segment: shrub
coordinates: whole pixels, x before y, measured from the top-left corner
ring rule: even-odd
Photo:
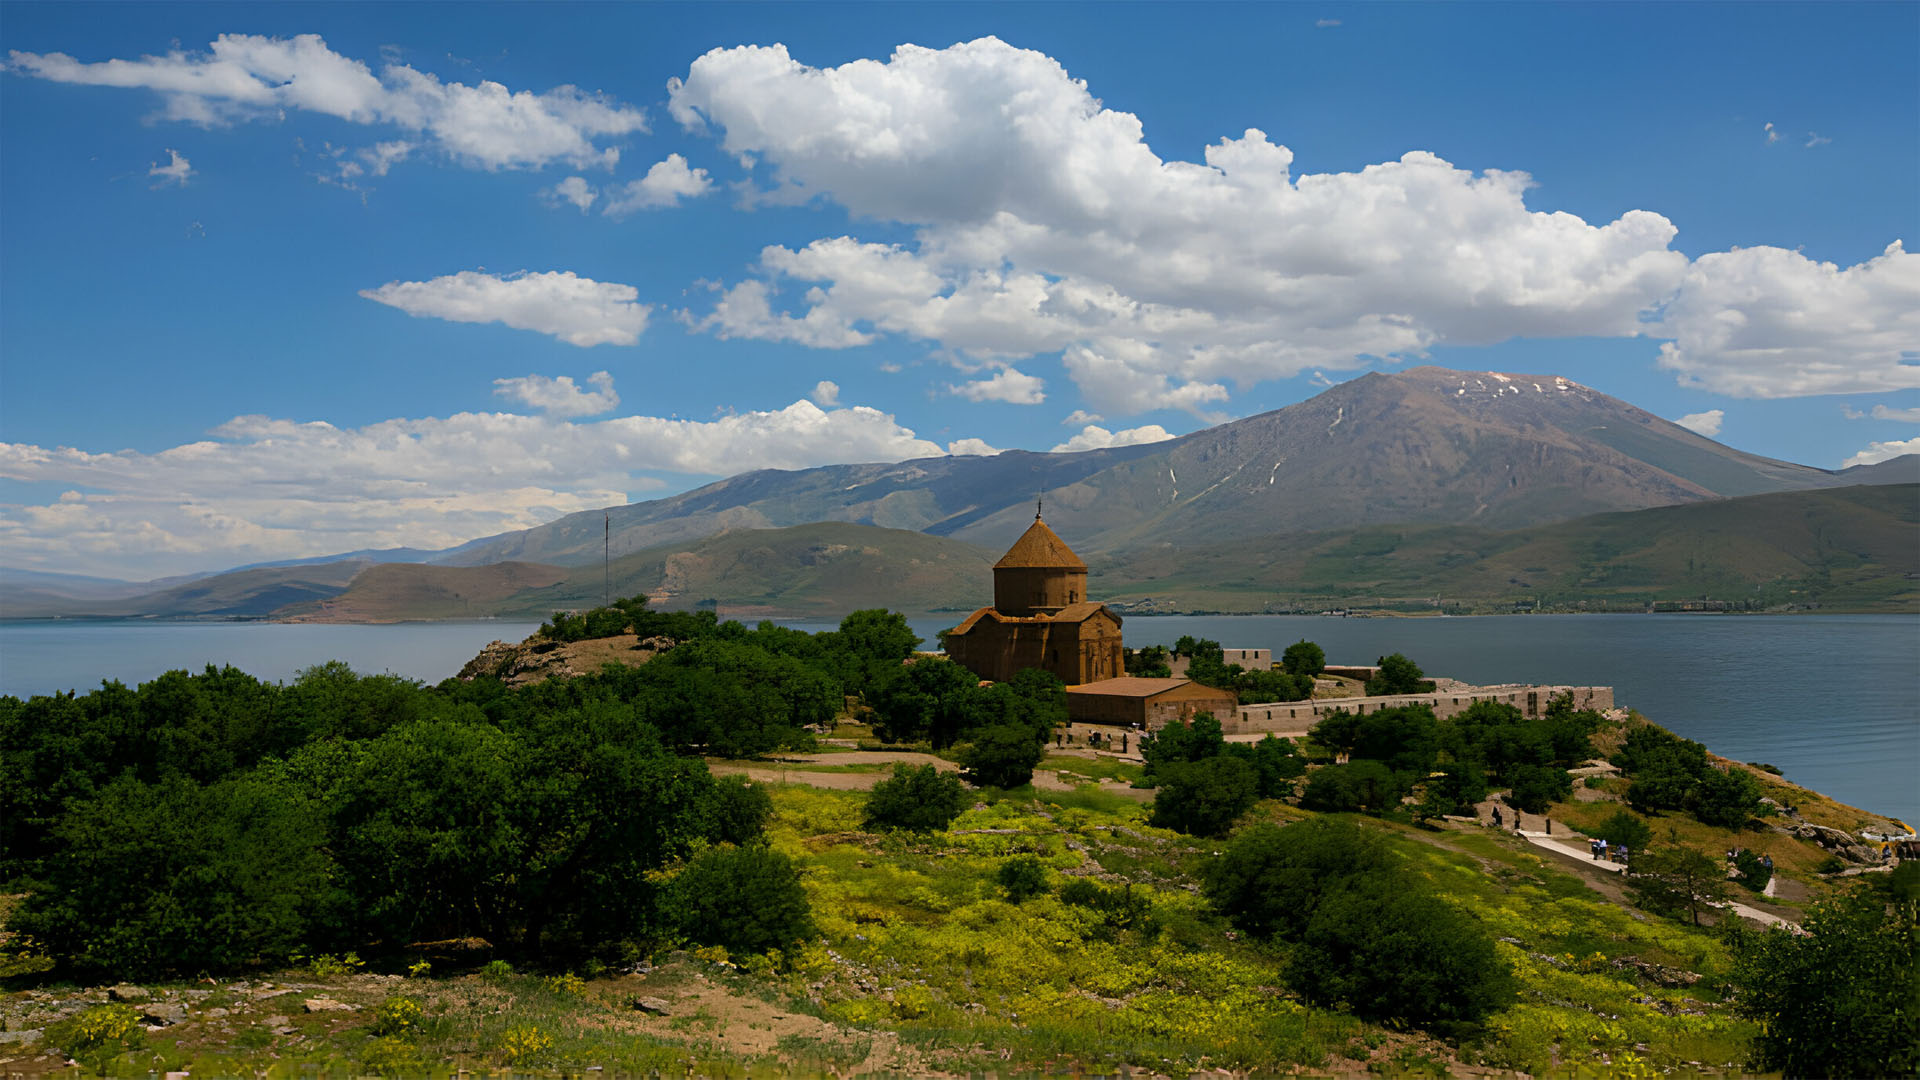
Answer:
[[[1256,770],[1258,794],[1261,798],[1277,798],[1291,793],[1294,779],[1306,772],[1306,763],[1295,751],[1291,741],[1268,734],[1257,743],[1230,743],[1223,747],[1224,753],[1247,761]]]
[[[1645,821],[1625,809],[1619,809],[1603,821],[1591,834],[1604,840],[1612,847],[1626,847],[1630,853],[1641,852],[1652,840],[1652,831]]]
[[[1373,874],[1330,893],[1316,907],[1286,965],[1286,980],[1308,1000],[1373,1018],[1406,1020],[1421,1025],[1453,1027],[1475,1023],[1512,1001],[1514,982],[1482,927],[1434,896],[1382,874]]]
[[[1755,892],[1764,892],[1773,874],[1773,869],[1764,862],[1760,856],[1750,851],[1743,849],[1736,854],[1734,861],[1734,880],[1746,888]]]
[[[1569,798],[1572,792],[1571,776],[1563,769],[1548,765],[1531,765],[1517,764],[1509,767],[1505,775],[1511,789],[1506,798],[1508,804],[1523,812],[1539,814],[1547,811],[1551,803]]]
[[[520,1024],[507,1027],[503,1033],[497,1049],[503,1064],[514,1066],[531,1064],[545,1057],[554,1045],[553,1036],[542,1032],[537,1026]]]
[[[1171,763],[1161,765],[1158,788],[1151,812],[1150,824],[1198,836],[1223,836],[1258,797],[1258,777],[1253,767],[1237,757],[1218,756],[1191,763]]]
[[[1366,683],[1366,693],[1370,696],[1409,694],[1429,692],[1434,688],[1433,682],[1424,680],[1421,668],[1402,654],[1396,653],[1378,659],[1378,674]]]
[[[1730,982],[1738,989],[1735,1010],[1764,1024],[1754,1046],[1760,1070],[1780,1070],[1788,1077],[1850,1076],[1873,1077],[1913,1076],[1920,1072],[1920,1041],[1913,1036],[1913,1007],[1920,998],[1920,955],[1914,948],[1920,906],[1911,901],[1890,903],[1870,889],[1858,890],[1814,907],[1804,921],[1802,934],[1776,928],[1759,934],[1741,933],[1734,938],[1735,963]]]
[[[673,881],[667,900],[671,921],[688,938],[706,945],[718,945],[734,953],[750,954],[788,945],[812,932],[811,913],[798,870],[785,855],[761,846],[738,848],[715,848],[699,854]]]
[[[46,1043],[62,1050],[70,1057],[103,1077],[119,1056],[143,1045],[144,1034],[139,1015],[132,1007],[121,1003],[95,1006],[48,1026],[45,1031]]]
[[[1287,647],[1283,653],[1282,660],[1283,667],[1286,672],[1293,675],[1317,676],[1323,672],[1325,667],[1325,654],[1321,647],[1315,643],[1303,639]]]
[[[1309,776],[1301,801],[1302,807],[1323,812],[1361,812],[1376,813],[1398,804],[1410,787],[1405,776],[1396,774],[1381,762],[1363,759],[1346,764],[1321,767]]]
[[[1155,928],[1147,898],[1134,893],[1131,883],[1116,888],[1103,885],[1087,878],[1075,877],[1060,888],[1059,898],[1063,903],[1089,909],[1099,914],[1105,924],[1115,929],[1139,929],[1151,931]]]
[[[417,1034],[423,1015],[422,1007],[417,1000],[403,996],[388,997],[375,1011],[371,1027],[376,1036],[408,1036]]]
[[[1008,899],[1016,904],[1047,892],[1045,865],[1040,860],[1032,856],[1019,856],[1002,864],[996,874],[996,881],[1006,891]]]
[[[1044,746],[1031,728],[1012,724],[999,724],[978,729],[973,734],[971,743],[960,756],[967,781],[979,786],[1002,788],[1018,787],[1031,782],[1034,768],[1044,757]]]
[[[1221,726],[1209,711],[1195,714],[1191,723],[1177,719],[1166,724],[1149,739],[1142,741],[1141,751],[1147,778],[1158,778],[1161,767],[1168,764],[1189,763],[1220,755],[1225,745]]]
[[[1635,853],[1630,870],[1630,890],[1636,903],[1650,911],[1677,917],[1682,913],[1689,915],[1692,923],[1699,926],[1700,911],[1724,901],[1726,894],[1726,878],[1721,864],[1709,855],[1695,849],[1675,844]]]
[[[1284,828],[1268,823],[1253,825],[1238,836],[1202,872],[1203,893],[1209,904],[1242,930],[1258,937],[1296,938],[1323,897],[1350,879],[1389,872],[1390,861],[1379,837],[1346,820],[1315,818]]]
[[[902,764],[894,766],[891,776],[877,783],[868,798],[865,816],[866,827],[870,829],[903,829],[919,832],[943,831],[965,808],[967,795],[959,779],[951,774],[942,774],[932,764],[914,767]]]

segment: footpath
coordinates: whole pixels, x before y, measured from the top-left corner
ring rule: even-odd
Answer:
[[[1613,874],[1623,874],[1628,868],[1623,864],[1593,859],[1584,842],[1575,841],[1564,835],[1551,835],[1547,833],[1521,830],[1517,834],[1535,846],[1576,860],[1583,866]],[[1734,901],[1716,905],[1728,909],[1741,916],[1768,926],[1782,926],[1792,929],[1799,925],[1778,915]],[[1770,880],[1765,895],[1771,895],[1773,884]]]

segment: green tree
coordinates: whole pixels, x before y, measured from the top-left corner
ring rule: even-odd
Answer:
[[[1391,873],[1392,860],[1378,835],[1343,819],[1315,817],[1284,828],[1265,822],[1248,827],[1202,870],[1203,894],[1210,905],[1243,931],[1256,936],[1296,940],[1324,896],[1355,877]]]
[[[1044,757],[1044,747],[1031,728],[1013,724],[1000,724],[975,730],[971,735],[972,741],[962,753],[960,759],[966,780],[978,786],[1012,788],[1031,783],[1034,769]]]
[[[919,832],[931,832],[945,830],[964,810],[969,798],[957,776],[939,772],[932,764],[915,767],[899,764],[894,766],[891,776],[876,783],[868,799],[865,814],[866,827],[870,829],[901,829]]]
[[[1891,902],[1875,890],[1861,889],[1813,907],[1798,934],[1779,928],[1736,935],[1731,983],[1740,991],[1734,1001],[1736,1012],[1761,1021],[1764,1029],[1754,1043],[1758,1069],[1781,1071],[1786,1077],[1911,1077],[1920,1072],[1920,1040],[1915,1037],[1916,1016],[1920,1016],[1920,902],[1910,899]]]
[[[1637,904],[1654,912],[1677,917],[1684,912],[1697,927],[1701,911],[1723,903],[1727,894],[1725,872],[1720,862],[1704,852],[1680,844],[1663,844],[1635,854],[1630,871],[1630,890]]]
[[[1150,824],[1198,836],[1220,836],[1229,831],[1236,820],[1251,807],[1258,797],[1258,777],[1253,767],[1237,757],[1215,756],[1192,762],[1171,762],[1160,765],[1156,795],[1151,809]]]
[[[702,852],[674,879],[667,900],[671,922],[689,938],[703,944],[724,946],[731,952],[754,954],[787,947],[812,934],[811,912],[798,868],[783,854],[760,844],[743,847],[719,847]]]
[[[1294,780],[1305,773],[1306,762],[1296,754],[1291,741],[1268,734],[1256,743],[1224,743],[1223,752],[1246,761],[1254,767],[1258,780],[1258,795],[1262,798],[1278,798],[1291,793]]]
[[[882,739],[889,742],[931,739],[940,734],[957,732],[963,728],[964,697],[979,686],[979,676],[946,658],[922,658],[893,672],[873,690],[869,703],[875,711],[875,731]]]
[[[1166,765],[1193,762],[1220,755],[1225,744],[1221,726],[1211,712],[1196,713],[1191,723],[1178,719],[1168,722],[1149,739],[1142,741],[1141,750],[1147,779],[1156,779]]]
[[[1761,789],[1749,773],[1737,766],[1716,768],[1709,765],[1698,776],[1686,799],[1686,807],[1700,822],[1717,827],[1732,829],[1741,827],[1761,809]]]
[[[1171,673],[1169,662],[1171,652],[1164,646],[1149,646],[1139,649],[1126,649],[1123,661],[1126,673],[1131,676],[1144,677],[1168,677]]]
[[[1397,774],[1381,762],[1361,758],[1348,764],[1321,767],[1310,774],[1301,797],[1301,807],[1322,812],[1356,812],[1378,813],[1399,804],[1411,786],[1406,774]]]
[[[1602,822],[1593,832],[1594,837],[1605,840],[1613,848],[1625,847],[1632,856],[1642,852],[1653,840],[1652,828],[1642,819],[1626,809],[1619,809]]]
[[[1487,796],[1487,788],[1483,768],[1475,761],[1455,761],[1442,764],[1427,780],[1422,799],[1415,811],[1416,815],[1424,819],[1449,815],[1472,813],[1475,806]]]
[[[1515,981],[1498,956],[1491,938],[1477,922],[1420,888],[1409,888],[1389,876],[1376,873],[1329,894],[1315,908],[1285,967],[1287,982],[1310,1001],[1373,1018],[1402,1020],[1421,1025],[1455,1029],[1472,1025],[1512,1001]]]
[[[1302,639],[1284,650],[1282,660],[1283,669],[1289,674],[1298,676],[1303,675],[1311,677],[1320,675],[1325,669],[1325,654],[1321,647],[1313,642]]]
[[[1366,693],[1371,696],[1410,694],[1429,692],[1433,689],[1433,683],[1424,680],[1423,673],[1419,666],[1402,654],[1396,653],[1378,659],[1378,674],[1366,683]]]
[[[1510,790],[1505,800],[1510,806],[1528,813],[1545,813],[1553,802],[1565,800],[1571,796],[1572,789],[1571,778],[1565,769],[1547,765],[1515,764],[1508,767],[1505,774]]]

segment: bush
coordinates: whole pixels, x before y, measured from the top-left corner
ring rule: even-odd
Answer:
[[[714,848],[700,854],[673,880],[667,899],[669,921],[688,938],[705,945],[719,945],[734,953],[751,954],[788,946],[812,932],[811,913],[798,870],[785,855],[762,846]]]
[[[1198,836],[1223,836],[1258,797],[1258,777],[1253,767],[1237,757],[1217,756],[1194,762],[1167,763],[1160,767],[1158,789],[1151,811],[1150,824]]]
[[[1256,743],[1231,743],[1222,747],[1225,753],[1248,762],[1255,770],[1258,780],[1258,795],[1262,798],[1277,798],[1290,794],[1293,786],[1292,781],[1306,772],[1306,762],[1295,753],[1291,740],[1279,738],[1269,734]]]
[[[1645,821],[1625,809],[1617,810],[1593,831],[1592,835],[1607,842],[1611,848],[1626,847],[1630,854],[1643,851],[1652,840],[1652,831]]]
[[[1321,647],[1315,643],[1303,639],[1286,648],[1282,657],[1283,668],[1288,673],[1294,675],[1317,676],[1325,670],[1325,654]]]
[[[1734,861],[1734,881],[1754,892],[1764,892],[1773,874],[1773,869],[1765,863],[1759,855],[1742,848],[1736,855]]]
[[[1300,802],[1304,808],[1325,812],[1358,812],[1377,813],[1399,804],[1410,788],[1408,777],[1393,772],[1381,762],[1362,759],[1343,765],[1324,766],[1310,774]]]
[[[1034,769],[1044,757],[1045,749],[1033,729],[1015,724],[1000,724],[979,729],[973,733],[972,742],[960,756],[967,781],[979,786],[1002,788],[1018,787],[1031,782]]]
[[[1890,903],[1869,888],[1815,906],[1804,921],[1804,934],[1779,929],[1736,935],[1731,981],[1738,990],[1734,1009],[1764,1025],[1754,1045],[1759,1070],[1780,1070],[1789,1078],[1833,1076],[1910,1077],[1920,1073],[1920,1040],[1913,1036],[1914,1003],[1920,999],[1920,955],[1913,946],[1920,929],[1920,906],[1912,901]]]
[[[49,1025],[45,1030],[46,1043],[61,1050],[84,1066],[104,1077],[118,1056],[144,1045],[144,1033],[138,1013],[130,1006],[122,1004],[109,1004],[91,1007],[75,1015]]]
[[[1047,892],[1045,864],[1033,856],[1018,856],[1002,864],[996,874],[996,881],[1006,891],[1008,899],[1016,904]]]
[[[1377,873],[1329,894],[1316,907],[1286,965],[1286,981],[1310,1001],[1372,1018],[1404,1020],[1425,1026],[1455,1027],[1476,1023],[1513,1000],[1514,979],[1497,955],[1492,940],[1478,924],[1434,896]]]
[[[1157,777],[1164,764],[1189,763],[1220,755],[1225,745],[1221,726],[1209,711],[1195,714],[1191,723],[1177,719],[1166,724],[1149,739],[1142,740],[1141,752],[1145,767],[1145,775],[1150,779]]]
[[[1098,913],[1104,923],[1115,929],[1154,929],[1147,898],[1134,894],[1131,883],[1116,888],[1104,885],[1086,878],[1076,877],[1064,884],[1058,895],[1062,903],[1087,908]]]
[[[1420,817],[1431,817],[1472,813],[1475,806],[1487,796],[1487,788],[1483,768],[1476,762],[1463,762],[1455,761],[1441,765],[1434,776],[1429,777],[1422,800],[1416,812]]]
[[[1516,765],[1509,766],[1505,775],[1511,789],[1505,800],[1511,806],[1527,813],[1541,814],[1548,810],[1551,803],[1568,799],[1572,793],[1572,779],[1564,769],[1547,765]]]
[[[865,814],[865,826],[870,829],[902,829],[919,832],[934,832],[946,829],[965,808],[968,796],[957,776],[941,773],[932,764],[914,767],[901,764],[894,766],[891,777],[877,782],[868,799]]]
[[[1430,692],[1434,687],[1433,682],[1424,680],[1421,668],[1402,654],[1397,653],[1377,659],[1378,673],[1366,683],[1365,689],[1368,696],[1412,694]]]
[[[1203,893],[1209,904],[1241,930],[1259,937],[1297,938],[1314,909],[1329,891],[1343,887],[1349,879],[1389,872],[1391,864],[1380,838],[1346,820],[1314,818],[1284,828],[1268,823],[1255,824],[1236,837],[1202,872]]]

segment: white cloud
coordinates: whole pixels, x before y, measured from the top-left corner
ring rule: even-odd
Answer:
[[[1766,134],[1766,144],[1771,145],[1776,144],[1780,139],[1780,135],[1773,122],[1766,122],[1763,129]]]
[[[890,334],[926,340],[978,361],[1008,362],[1059,352],[1092,405],[1111,412],[1164,405],[1154,394],[1171,391],[1186,408],[1226,399],[1226,388],[1308,372],[1352,370],[1381,358],[1419,357],[1435,346],[1486,344],[1518,337],[1654,335],[1679,339],[1674,361],[1716,371],[1699,379],[1740,381],[1752,356],[1705,348],[1706,325],[1739,301],[1712,288],[1723,268],[1700,269],[1670,247],[1676,227],[1660,214],[1634,209],[1605,224],[1526,207],[1531,178],[1523,172],[1463,169],[1422,150],[1350,173],[1293,174],[1293,152],[1254,129],[1204,148],[1204,163],[1162,159],[1146,142],[1138,118],[1106,107],[1050,57],[987,38],[939,50],[903,45],[888,58],[812,69],[778,46],[713,49],[669,86],[669,112],[688,129],[715,132],[725,153],[754,160],[783,199],[829,198],[858,219],[911,227],[908,241],[876,244],[848,234],[763,251],[755,276],[723,290],[711,314],[686,316],[691,325],[727,334],[840,348]],[[1818,312],[1795,333],[1828,347],[1832,367],[1803,382],[1763,374],[1752,393],[1831,393],[1858,382],[1857,369],[1888,373],[1878,347],[1859,343],[1877,313],[1842,306]],[[1131,389],[1112,391],[1087,380],[1118,366]],[[803,285],[781,297],[783,280]]]
[[[1868,416],[1875,420],[1893,421],[1911,423],[1920,423],[1920,407],[1912,408],[1894,408],[1884,405],[1875,405],[1869,414],[1861,414],[1850,411],[1848,413],[1849,418],[1859,419]]]
[[[1076,409],[1061,421],[1063,425],[1071,426],[1093,424],[1105,419],[1101,414]]]
[[[1908,454],[1920,454],[1920,437],[1897,441],[1873,442],[1865,449],[1848,458],[1840,467],[1844,468],[1877,463]]]
[[[647,128],[642,110],[566,85],[537,94],[485,80],[474,86],[446,82],[406,65],[387,64],[376,77],[365,62],[334,53],[318,34],[283,38],[228,33],[217,38],[206,52],[171,51],[167,55],[86,63],[64,53],[11,52],[8,67],[17,73],[58,82],[150,90],[162,95],[165,119],[211,126],[244,120],[277,118],[290,111],[310,111],[359,124],[395,127],[421,135],[453,159],[482,168],[537,168],[559,160],[579,166],[610,166],[619,159],[618,148],[602,144]]]
[[[825,407],[833,407],[839,404],[840,387],[834,382],[827,380],[822,380],[815,385],[811,398],[816,404]]]
[[[550,202],[571,204],[583,213],[587,212],[598,196],[596,189],[581,176],[569,176],[542,193]]]
[[[1878,257],[1845,269],[1775,247],[1755,247],[1702,255],[1688,270],[1676,295],[1652,329],[1674,340],[1660,346],[1659,365],[1679,374],[1681,383],[1735,396],[1769,398],[1832,393],[1872,392],[1920,387],[1920,259],[1895,241]]]
[[[1316,20],[1315,24],[1316,28],[1335,28],[1342,25],[1342,20],[1335,18],[1322,18]]]
[[[633,345],[646,327],[650,306],[636,302],[637,290],[632,286],[580,277],[571,272],[521,273],[502,277],[474,270],[418,282],[394,281],[358,294],[417,316],[429,316],[459,322],[502,323],[510,327],[540,332],[584,348],[604,344]]]
[[[619,218],[639,210],[660,208],[674,205],[683,198],[695,198],[712,190],[713,184],[706,169],[690,169],[683,155],[675,153],[652,166],[643,178],[632,181],[618,189],[609,189],[607,203],[602,213]]]
[[[171,183],[182,187],[195,172],[188,159],[172,148],[166,148],[170,160],[168,164],[153,163],[147,176],[155,178],[154,188],[158,188]]]
[[[996,401],[1013,404],[1038,404],[1044,401],[1044,380],[1023,373],[1014,368],[1007,368],[984,380],[978,380],[948,386],[950,392],[975,402]]]
[[[1704,437],[1713,437],[1719,435],[1724,419],[1724,410],[1716,409],[1682,416],[1673,422]]]
[[[1051,452],[1074,452],[1120,446],[1147,444],[1165,441],[1176,437],[1159,425],[1147,425],[1115,432],[1096,425],[1088,425],[1078,434],[1066,441],[1053,447]]]
[[[1805,144],[1805,148],[1812,148],[1829,144],[1833,141],[1831,138],[1822,136],[1815,132],[1807,132],[1808,140]]]
[[[588,391],[578,387],[570,376],[551,377],[540,375],[495,379],[495,394],[540,410],[550,416],[570,418],[603,414],[616,408],[620,400],[613,387],[613,379],[609,372],[599,371],[589,376],[587,381],[595,390]]]
[[[224,567],[244,562],[394,546],[441,547],[506,530],[530,527],[567,513],[626,502],[627,492],[663,486],[652,472],[714,476],[761,468],[799,469],[818,465],[938,456],[944,451],[875,409],[860,407],[826,410],[803,400],[781,409],[734,414],[704,422],[635,415],[578,423],[553,414],[463,413],[443,418],[395,419],[356,428],[253,416],[235,418],[202,440],[154,453],[92,453],[77,449],[0,443],[0,478],[72,492],[42,505],[0,505],[0,543],[13,565],[147,575]],[[959,440],[956,453],[990,452],[975,440]]]
[[[992,456],[1002,452],[979,438],[968,438],[949,442],[948,447],[948,453],[955,456]]]

